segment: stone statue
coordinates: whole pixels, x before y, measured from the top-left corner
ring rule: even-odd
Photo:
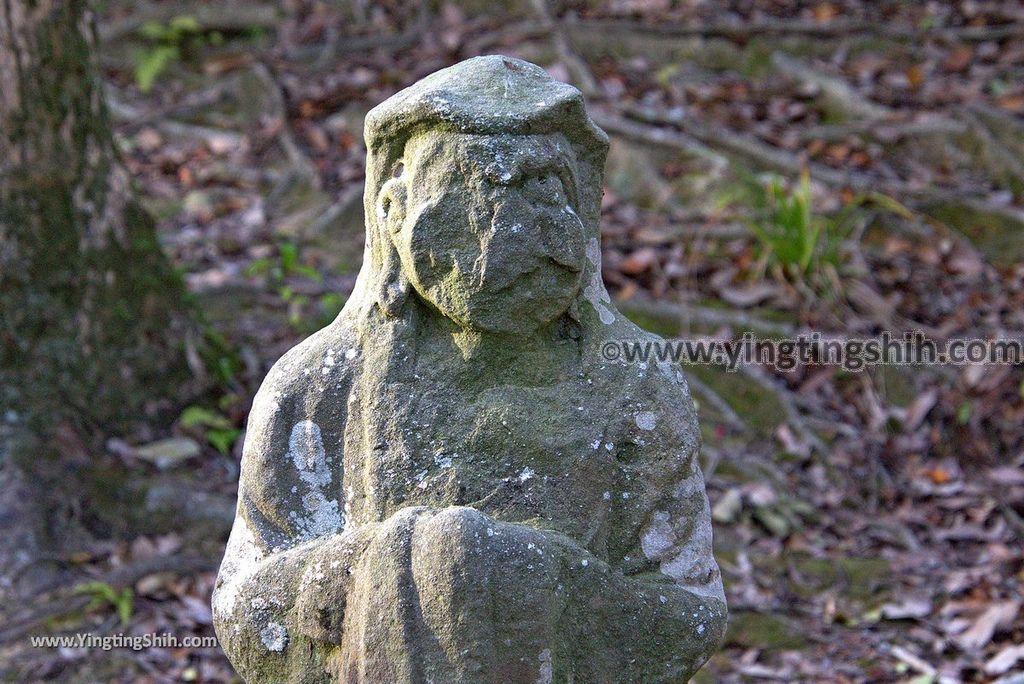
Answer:
[[[237,516],[214,592],[214,618],[221,645],[247,682],[336,682],[378,684],[682,682],[704,663],[723,639],[727,613],[719,571],[712,555],[709,509],[698,461],[699,436],[693,403],[682,375],[672,366],[610,364],[600,353],[607,341],[652,339],[617,312],[602,284],[598,221],[607,136],[588,118],[580,92],[521,60],[488,55],[441,70],[385,101],[367,115],[366,254],[355,290],[337,320],[290,351],[272,368],[254,402],[245,443]]]

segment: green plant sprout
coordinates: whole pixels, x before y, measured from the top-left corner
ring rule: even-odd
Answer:
[[[138,30],[139,35],[150,45],[146,48],[137,52],[135,56],[135,80],[142,93],[149,93],[160,75],[173,63],[184,58],[187,50],[204,44],[217,45],[223,42],[223,36],[217,31],[204,32],[198,21],[192,16],[177,16],[165,25],[157,21],[148,21],[142,24]]]
[[[219,413],[200,406],[190,406],[185,409],[178,419],[182,427],[202,430],[207,441],[222,454],[227,455],[242,432],[232,424],[228,418]]]
[[[97,581],[84,583],[77,586],[74,591],[75,594],[86,594],[92,597],[86,609],[91,610],[108,605],[114,607],[122,624],[127,625],[130,621],[133,613],[134,603],[133,592],[131,588],[126,588],[119,592],[113,587],[106,583]]]

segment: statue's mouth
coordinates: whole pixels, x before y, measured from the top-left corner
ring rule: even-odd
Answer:
[[[561,299],[577,289],[580,279],[581,268],[576,265],[567,265],[550,256],[539,256],[532,264],[514,271],[503,273],[501,278],[490,277],[482,271],[475,289],[480,296],[500,296],[513,295],[529,302],[554,298]]]

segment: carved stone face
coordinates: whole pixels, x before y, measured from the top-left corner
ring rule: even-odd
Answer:
[[[447,317],[464,327],[491,332],[531,331],[565,313],[579,292],[585,257],[585,230],[576,212],[576,170],[573,150],[562,134],[528,135],[477,135],[429,131],[408,142],[403,161],[383,190],[377,206],[399,255],[403,272],[419,296]]]

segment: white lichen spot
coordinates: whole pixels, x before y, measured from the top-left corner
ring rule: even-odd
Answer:
[[[551,684],[553,680],[553,667],[551,649],[544,649],[538,656],[539,664],[539,675],[535,684]]]
[[[530,479],[534,478],[535,472],[531,468],[526,467],[519,473],[518,478],[520,482],[525,482]]]
[[[281,624],[274,622],[270,622],[260,631],[260,638],[265,647],[270,651],[275,652],[281,652],[286,648],[288,641],[288,633],[286,628]]]
[[[691,464],[691,472],[690,476],[680,481],[676,486],[672,494],[676,499],[687,500],[699,499],[705,496],[705,486],[702,474],[697,466],[696,461]]]
[[[677,372],[669,362],[665,361],[658,361],[656,364],[658,369],[665,378],[671,382],[676,382],[675,376]]]
[[[589,561],[587,559],[583,559],[581,562],[581,566],[583,567],[587,567],[589,565]]]
[[[357,354],[357,350],[355,348],[351,348],[346,351],[345,356],[346,360],[350,360],[354,359]]]
[[[657,417],[655,413],[650,411],[643,411],[635,415],[635,422],[638,428],[645,431],[651,431],[655,429],[657,421]]]
[[[320,428],[316,423],[307,420],[296,423],[290,434],[288,456],[294,464],[301,481],[307,485],[307,491],[302,497],[302,510],[289,512],[289,517],[295,526],[299,542],[340,532],[344,527],[344,519],[337,502],[330,494],[332,475],[327,460]]]
[[[606,500],[610,500],[611,498],[611,492],[606,490],[603,494],[603,499]]]
[[[674,579],[678,584],[683,585],[692,593],[724,602],[724,592],[720,572],[712,554],[712,532],[710,511],[699,470],[695,470],[694,474],[680,485],[675,492],[676,497],[686,500],[696,507],[692,514],[695,520],[687,538],[677,545],[661,560],[660,569],[662,573]]]
[[[594,451],[595,450],[599,449],[601,444],[601,441],[602,440],[598,439],[591,443],[591,447]]]
[[[219,616],[227,619],[233,611],[238,594],[245,581],[256,572],[264,556],[258,545],[255,537],[242,516],[236,516],[228,542],[218,578],[218,584],[213,593],[213,612]]]
[[[641,547],[646,557],[650,560],[661,560],[673,547],[675,543],[675,537],[668,512],[662,511],[656,511],[651,520],[641,539]]]
[[[602,323],[607,325],[614,322],[616,316],[604,305],[611,302],[610,297],[605,289],[601,279],[600,264],[600,246],[597,239],[593,238],[588,242],[586,254],[594,268],[589,283],[584,288],[583,292],[584,296],[591,304],[597,313]]]

